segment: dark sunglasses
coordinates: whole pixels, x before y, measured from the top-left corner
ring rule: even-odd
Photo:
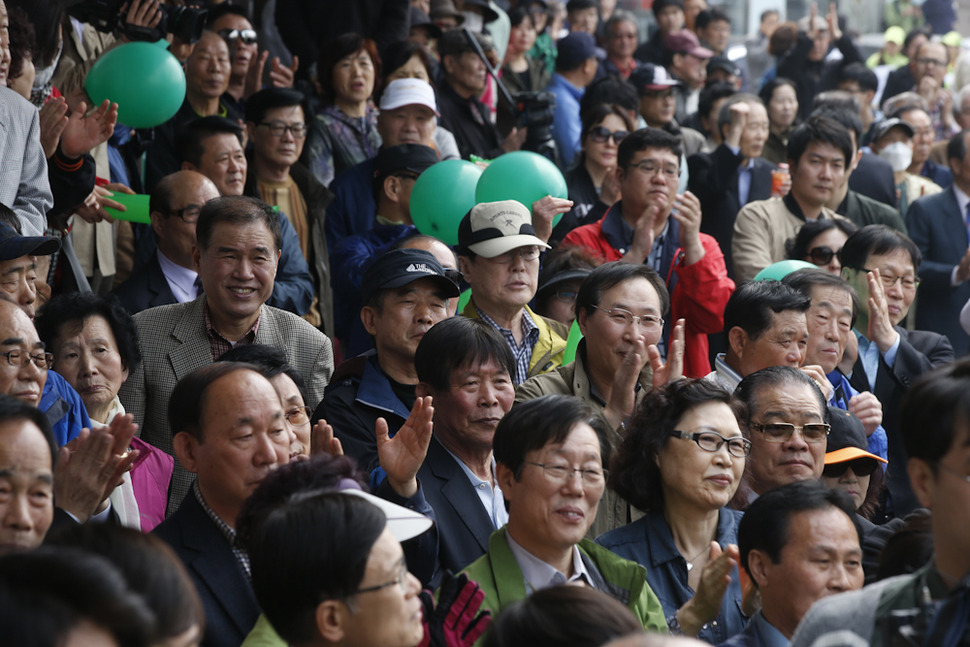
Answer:
[[[813,247],[808,253],[808,256],[813,264],[818,265],[825,265],[831,262],[832,260],[841,250],[834,251],[828,246]]]
[[[864,457],[853,460],[824,466],[823,475],[830,478],[841,478],[850,467],[856,476],[870,476],[878,467],[878,462],[871,458]]]
[[[257,35],[256,31],[249,29],[237,30],[239,29],[223,29],[218,32],[223,39],[229,41],[239,40],[246,45],[251,45],[257,43]]]
[[[605,127],[601,126],[596,126],[598,127],[591,128],[588,134],[591,140],[597,143],[605,143],[608,139],[612,137],[614,143],[617,145],[630,133],[624,130],[610,131]]]

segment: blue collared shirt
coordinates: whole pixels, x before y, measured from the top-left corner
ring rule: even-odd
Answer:
[[[789,647],[790,641],[776,628],[767,621],[763,616],[760,610],[751,619],[753,629],[759,640],[758,644],[764,647]]]

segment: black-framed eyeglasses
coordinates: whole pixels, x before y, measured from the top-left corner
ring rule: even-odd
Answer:
[[[401,558],[401,570],[395,579],[378,585],[357,589],[349,595],[355,595],[378,591],[396,585],[400,586],[402,593],[407,593],[407,576],[409,572],[405,558]]]
[[[861,477],[871,475],[878,467],[878,461],[872,458],[866,457],[859,458],[834,464],[826,464],[823,469],[823,476],[831,478],[841,478],[849,468],[855,475]]]
[[[457,269],[444,268],[444,276],[459,286],[461,285],[464,279],[463,274]]]
[[[916,290],[921,282],[918,276],[895,276],[880,270],[880,279],[885,288],[891,288],[900,282],[904,290]],[[873,272],[875,270],[863,268],[859,271],[868,272]]]
[[[169,211],[169,215],[173,215],[179,217],[187,224],[196,224],[203,205],[191,204],[183,208]]]
[[[247,45],[256,44],[258,39],[256,31],[251,29],[224,29],[217,32],[223,39],[231,42],[232,41],[238,40]]]
[[[614,144],[619,145],[624,138],[629,135],[629,131],[623,130],[611,131],[605,127],[600,126],[589,129],[588,136],[593,142],[600,143],[605,143],[608,139],[612,138]]]
[[[841,248],[836,251],[827,246],[818,246],[809,250],[808,257],[813,264],[821,266],[830,263],[835,256],[841,251]]]
[[[303,139],[307,134],[308,129],[306,123],[288,124],[278,121],[273,122],[260,122],[258,125],[267,127],[272,135],[276,137],[282,137],[287,130],[296,139]]]
[[[53,365],[54,357],[52,353],[46,352],[38,354],[32,354],[27,351],[20,349],[16,349],[0,353],[0,355],[5,356],[8,364],[15,367],[21,367],[26,366],[29,362],[33,362],[38,369],[45,370],[49,369]]]
[[[743,458],[750,453],[752,445],[750,440],[740,437],[727,438],[716,432],[710,430],[697,432],[692,432],[676,430],[671,434],[678,438],[694,441],[700,449],[713,453],[719,451],[726,443],[729,454],[736,457]]]
[[[780,443],[788,441],[798,430],[807,443],[825,443],[830,431],[830,425],[826,423],[810,423],[798,426],[788,423],[771,423],[763,424],[751,422],[749,426],[753,429],[762,433],[766,441]]]
[[[290,424],[295,427],[305,426],[311,421],[312,411],[309,407],[303,406],[298,406],[292,408],[285,413],[285,417]]]
[[[623,326],[628,326],[632,324],[636,324],[646,330],[656,330],[663,327],[664,323],[663,318],[655,315],[644,315],[638,316],[627,310],[620,308],[604,308],[598,306],[593,306],[595,309],[605,313],[613,323]]]
[[[557,484],[564,484],[572,480],[573,475],[577,473],[579,474],[583,483],[589,486],[598,486],[603,484],[608,476],[608,470],[603,469],[583,468],[577,468],[564,464],[559,464],[541,463],[530,461],[524,461],[528,464],[541,468],[546,479]]]

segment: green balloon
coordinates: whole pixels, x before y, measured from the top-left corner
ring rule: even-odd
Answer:
[[[548,195],[561,198],[568,198],[568,190],[564,176],[558,168],[551,160],[536,153],[527,151],[519,151],[502,155],[491,162],[482,174],[475,191],[475,199],[477,203],[507,200],[516,200],[531,211],[534,202]],[[562,215],[554,217],[553,224],[557,224]]]
[[[757,281],[768,280],[775,280],[780,281],[789,274],[798,270],[805,269],[820,269],[819,267],[808,262],[797,260],[785,260],[770,265],[759,272],[753,279]]]
[[[578,321],[574,320],[570,329],[564,354],[563,365],[567,364],[574,361],[579,342],[583,337],[578,324]]]
[[[184,73],[177,59],[169,52],[152,43],[144,42],[133,42],[122,45],[107,52],[92,66],[85,80],[85,90],[96,106],[107,100],[118,104],[118,122],[134,128],[150,128],[166,122],[178,111],[184,101],[186,85]]]
[[[475,188],[482,173],[481,169],[473,163],[462,160],[445,160],[435,164],[423,172],[415,183],[410,196],[410,210],[412,219],[419,232],[437,238],[449,246],[458,245],[458,229],[461,219],[475,204]]]

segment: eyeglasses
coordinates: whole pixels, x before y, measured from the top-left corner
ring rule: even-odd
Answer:
[[[800,426],[787,423],[775,423],[761,424],[752,422],[748,425],[753,429],[762,433],[766,441],[780,443],[788,441],[796,431],[800,431],[802,436],[807,443],[816,443],[825,442],[830,431],[830,425],[826,423],[811,423]]]
[[[202,205],[195,204],[191,204],[181,209],[168,211],[169,215],[174,215],[182,219],[187,224],[193,224],[197,223],[202,207]]]
[[[675,437],[694,441],[700,449],[713,453],[719,451],[722,446],[726,443],[728,452],[732,455],[741,458],[745,457],[750,453],[752,445],[750,440],[740,437],[727,438],[713,431],[691,432],[676,430],[671,434]]]
[[[276,137],[281,137],[287,130],[296,139],[301,139],[305,137],[308,129],[306,124],[300,123],[288,125],[278,120],[273,122],[261,122],[259,125],[267,127],[272,135]]]
[[[593,306],[595,309],[606,313],[612,322],[618,325],[627,326],[634,324],[641,326],[645,330],[656,330],[661,328],[664,324],[663,318],[655,315],[646,315],[638,316],[622,308],[616,308],[608,309],[597,306]]]
[[[813,264],[821,266],[830,263],[832,259],[842,250],[834,251],[828,246],[819,246],[811,249],[808,253],[808,257]]]
[[[494,263],[503,264],[509,264],[513,262],[517,256],[527,262],[537,260],[540,255],[540,250],[537,245],[517,248],[486,260]]]
[[[529,461],[524,461],[528,464],[536,466],[541,468],[547,480],[559,484],[565,484],[572,480],[573,474],[579,473],[582,481],[585,485],[592,486],[598,486],[603,484],[608,475],[608,471],[604,469],[590,469],[576,468],[563,464],[548,464]]]
[[[861,457],[857,459],[833,464],[825,464],[823,471],[823,476],[831,478],[841,478],[845,473],[850,468],[856,476],[867,476],[872,474],[878,467],[878,463],[874,458]]]
[[[921,65],[943,67],[947,65],[946,61],[938,60],[940,59],[927,58],[917,58],[916,63]]]
[[[310,408],[305,406],[298,406],[286,412],[285,416],[288,422],[293,426],[298,427],[308,425],[311,419],[312,412]]]
[[[617,145],[630,133],[624,130],[610,131],[605,127],[599,126],[589,129],[588,136],[593,142],[600,143],[605,143],[608,139],[612,138],[613,142]]]
[[[402,556],[401,563],[401,569],[397,577],[393,580],[379,585],[357,589],[349,595],[355,595],[377,591],[397,585],[400,586],[402,593],[407,594],[407,576],[409,572],[406,561]]]
[[[576,290],[556,290],[555,297],[559,300],[570,303],[575,303],[578,293]]]
[[[662,165],[652,160],[640,160],[642,161],[632,166],[648,176],[661,175],[666,180],[671,180],[679,178],[679,170],[674,164]]]
[[[18,349],[0,353],[0,355],[5,356],[9,365],[17,367],[21,367],[25,366],[32,361],[37,368],[43,370],[47,370],[53,365],[54,359],[53,353],[45,352],[37,355],[33,355],[26,351]]]
[[[939,461],[935,461],[936,466],[942,470],[949,473],[954,476],[958,478],[962,479],[967,482],[970,482],[970,475],[963,474],[959,472],[947,467],[940,462]]]
[[[255,30],[249,29],[245,29],[241,30],[237,29],[222,29],[218,33],[224,40],[231,41],[238,40],[247,45],[251,45],[257,43],[257,34]]]
[[[900,282],[904,290],[915,290],[920,283],[920,279],[915,276],[894,276],[880,270],[880,279],[885,288],[891,288]],[[860,271],[867,272],[873,272],[874,270],[864,268]]]
[[[444,268],[444,276],[456,284],[460,286],[464,279],[463,274],[457,269]]]

